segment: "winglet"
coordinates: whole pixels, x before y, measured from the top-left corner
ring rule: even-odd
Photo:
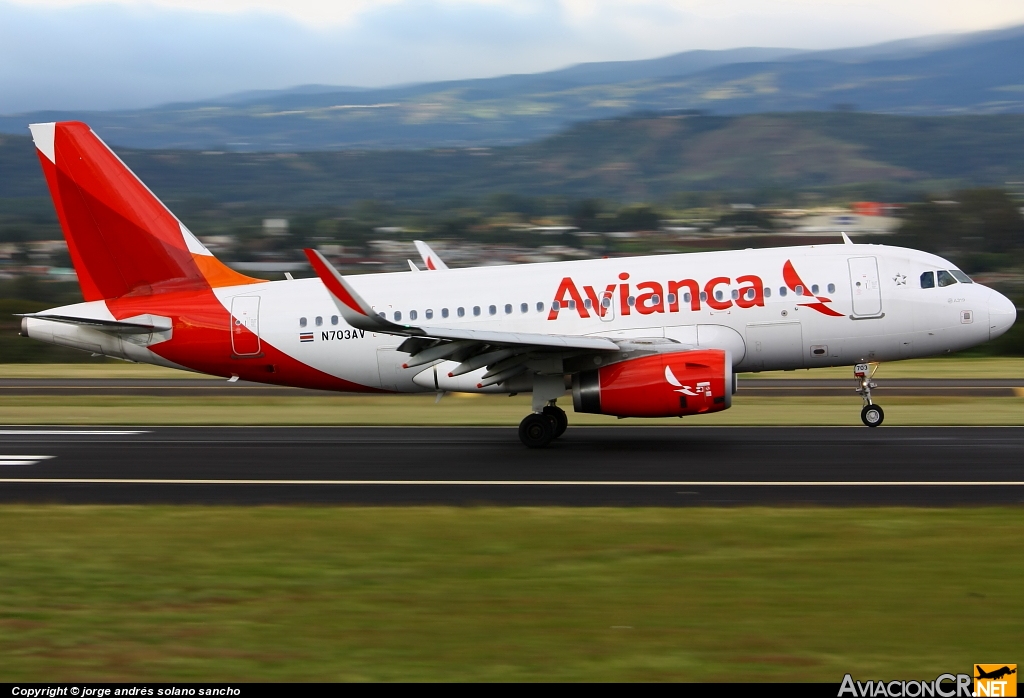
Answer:
[[[379,316],[373,309],[345,280],[320,252],[312,249],[305,249],[304,251],[314,270],[330,293],[345,321],[354,328],[377,332],[407,335],[420,333],[414,328],[395,324]]]
[[[415,239],[414,243],[423,260],[424,263],[428,270],[448,270],[449,268],[432,249],[427,243]]]
[[[852,241],[845,232],[841,232],[841,235],[845,245],[850,245],[854,244]]]

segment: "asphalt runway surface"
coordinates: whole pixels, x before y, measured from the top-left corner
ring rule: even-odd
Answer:
[[[931,428],[927,427],[709,427],[683,426],[573,427],[548,449],[530,450],[519,444],[515,427],[395,427],[0,427],[0,502],[269,504],[276,503],[627,506],[852,505],[958,506],[963,505],[1020,505],[1024,498],[1024,427]]]
[[[232,383],[222,380],[199,378],[161,379],[61,379],[9,378],[0,380],[0,393],[15,395],[115,395],[194,396],[200,395],[243,396],[326,395],[330,392],[276,386],[240,381]],[[1005,397],[1024,396],[1024,379],[879,379],[876,391],[879,396],[972,396]],[[740,377],[738,384],[738,394],[744,396],[852,396],[856,385],[854,379],[762,379]]]

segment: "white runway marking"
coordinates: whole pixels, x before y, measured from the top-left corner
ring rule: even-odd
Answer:
[[[218,479],[66,478],[0,478],[0,484],[90,484],[169,485],[252,485],[383,486],[491,486],[572,487],[593,486],[597,487],[618,486],[649,487],[719,487],[730,486],[753,487],[977,487],[981,486],[1024,487],[1024,481],[580,481],[514,480],[274,480]]]
[[[66,430],[48,429],[44,430],[36,429],[4,429],[0,431],[0,435],[102,435],[106,436],[111,435],[136,435],[149,433],[148,431],[134,430]]]
[[[45,455],[0,455],[0,466],[32,465],[44,460],[52,459],[55,456]]]

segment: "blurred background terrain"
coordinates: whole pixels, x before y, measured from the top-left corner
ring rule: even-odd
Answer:
[[[309,274],[301,249],[316,246],[346,273],[407,270],[415,239],[429,240],[452,267],[835,242],[844,231],[856,241],[909,246],[947,256],[978,280],[1024,302],[1024,27],[896,42],[861,48],[817,52],[759,48],[688,52],[657,59],[583,64],[552,72],[375,89],[315,86],[241,93],[217,99],[135,110],[44,112],[0,116],[0,340],[0,362],[90,360],[78,352],[16,341],[16,314],[79,300],[77,284],[26,126],[30,121],[85,119],[216,255],[247,274],[267,278]],[[975,353],[1024,355],[1024,323]]]

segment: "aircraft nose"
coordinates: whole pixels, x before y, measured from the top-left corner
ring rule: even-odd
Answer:
[[[989,299],[989,311],[990,339],[994,339],[1003,334],[1013,325],[1016,319],[1016,309],[1012,301],[1005,296],[993,290]]]

